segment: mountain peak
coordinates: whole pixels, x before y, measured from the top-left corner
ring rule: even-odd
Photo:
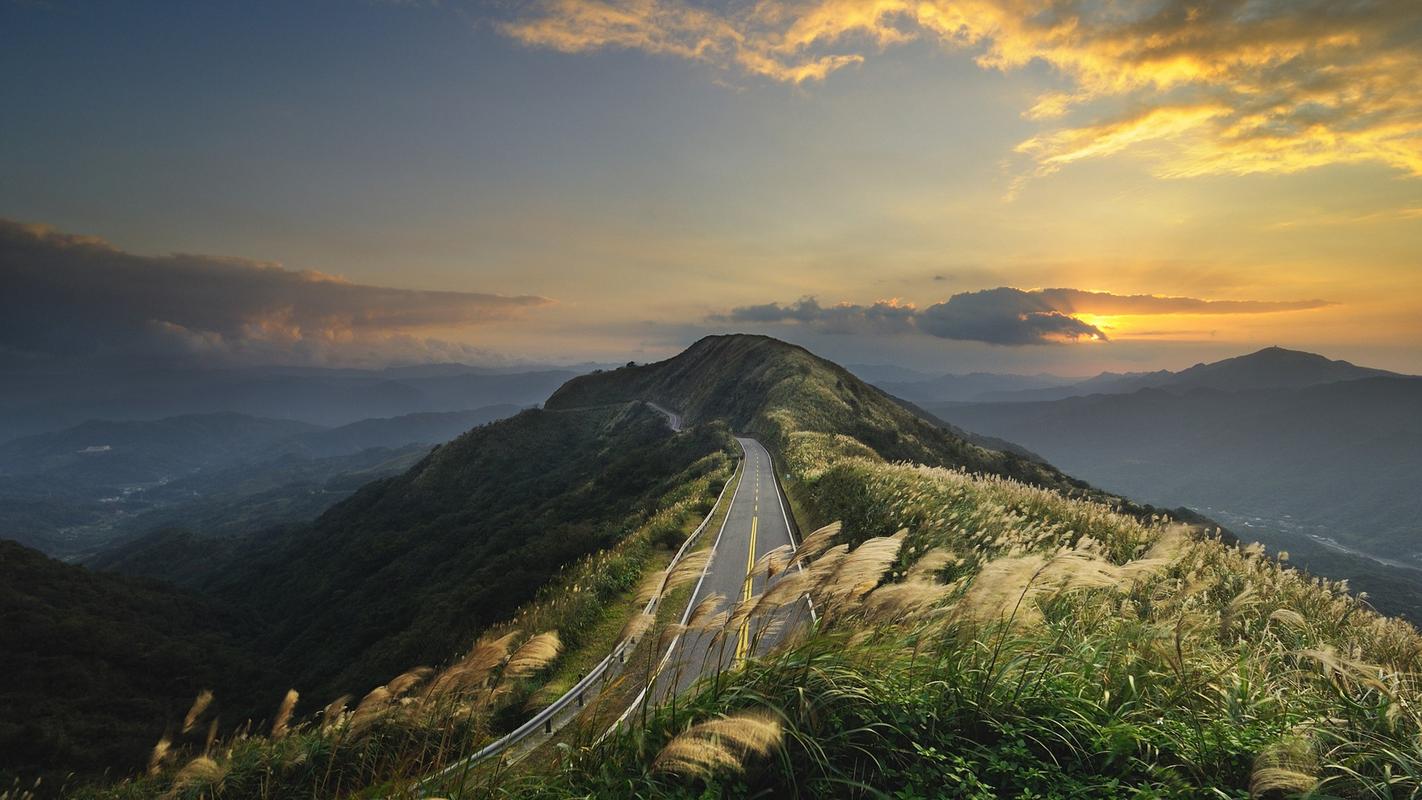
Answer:
[[[704,337],[671,359],[572,378],[550,397],[544,407],[557,411],[635,401],[652,401],[678,411],[692,424],[722,420],[734,430],[752,433],[774,451],[791,460],[796,447],[813,439],[830,447],[841,446],[852,438],[859,454],[1009,476],[1039,485],[1080,490],[1084,486],[1051,467],[1020,454],[1000,451],[993,443],[932,421],[841,367],[796,345],[763,335],[733,334]]]
[[[1319,354],[1285,348],[1275,345],[1244,355],[1206,364],[1199,364],[1175,374],[1165,385],[1186,388],[1209,388],[1233,391],[1260,389],[1299,388],[1306,386],[1372,377],[1391,376],[1395,374],[1384,370],[1361,367],[1346,361],[1329,359]]]

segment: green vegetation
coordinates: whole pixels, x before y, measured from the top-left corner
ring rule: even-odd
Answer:
[[[669,548],[679,546],[686,532],[708,513],[734,466],[725,449],[715,449],[667,480],[670,489],[658,498],[635,530],[609,547],[563,567],[530,601],[504,621],[479,632],[474,644],[439,670],[412,667],[369,692],[357,703],[346,695],[321,709],[292,714],[300,696],[278,710],[269,728],[215,740],[205,733],[204,708],[186,733],[161,743],[150,775],[107,788],[90,788],[80,794],[108,798],[144,798],[165,794],[186,797],[341,797],[354,792],[403,795],[411,793],[416,780],[449,769],[445,782],[464,776],[459,761],[525,715],[520,711],[568,666],[565,654],[598,644],[593,638],[623,605],[621,601],[640,585]],[[692,444],[703,436],[725,445],[724,434],[713,428],[674,437]],[[606,410],[613,421],[629,411],[640,421],[645,409]]]
[[[818,628],[781,650],[716,679],[603,745],[571,751],[558,768],[513,783],[494,775],[481,789],[531,797],[869,796],[918,797],[1396,797],[1422,792],[1422,720],[1417,678],[1422,639],[1408,624],[1380,616],[1340,584],[1319,580],[1201,530],[1080,492],[1061,492],[998,476],[888,462],[860,439],[831,431],[793,430],[777,439],[793,479],[791,493],[817,521],[845,520],[806,542],[808,568],[803,584],[824,614]],[[814,416],[791,406],[768,412],[788,420]],[[767,719],[775,729],[775,746],[763,745]]]
[[[707,425],[673,436],[660,415],[636,405],[569,413],[531,412],[474,431],[428,455],[405,475],[370,484],[313,524],[246,539],[207,540],[177,531],[154,537],[134,556],[201,591],[187,595],[161,585],[66,567],[28,550],[25,562],[6,557],[6,665],[15,665],[4,717],[6,741],[27,743],[1,749],[4,767],[27,777],[49,769],[73,769],[84,779],[106,768],[129,775],[146,761],[143,755],[202,688],[216,691],[204,724],[171,742],[173,756],[211,751],[206,725],[220,716],[217,741],[268,769],[274,755],[240,734],[244,720],[269,719],[283,691],[294,685],[301,691],[292,728],[312,735],[310,713],[347,691],[360,696],[383,686],[397,698],[420,681],[392,678],[418,664],[443,664],[481,635],[507,639],[512,652],[532,634],[551,633],[575,653],[666,550],[680,544],[683,530],[705,514],[730,472],[734,446],[723,426]],[[384,757],[353,772],[337,763],[352,752],[341,748],[331,771],[341,783],[316,781],[331,791],[383,775],[415,774],[515,722],[524,699],[540,684],[529,669],[456,723],[446,697],[422,710],[438,717],[450,732],[415,758],[406,752]],[[397,735],[413,736],[430,721],[424,716]],[[143,603],[130,609],[123,593],[134,593]],[[487,677],[505,680],[496,663]],[[367,716],[383,708],[379,693]]]
[[[639,427],[647,410],[619,403],[642,396],[676,407],[702,427],[677,437],[647,435],[648,453],[703,437],[709,447],[661,487],[663,501],[625,534],[560,574],[553,570],[534,603],[484,627],[472,651],[440,672],[412,671],[379,687],[352,710],[278,721],[270,734],[196,743],[151,777],[96,793],[102,797],[412,797],[412,778],[451,763],[510,719],[557,662],[565,638],[597,630],[649,563],[652,542],[678,528],[676,507],[691,515],[727,472],[720,418],[773,444],[801,521],[832,522],[804,538],[796,570],[780,554],[760,561],[779,580],[725,614],[693,614],[689,624],[726,632],[810,593],[820,621],[738,667],[704,679],[673,704],[632,716],[629,726],[598,744],[593,728],[562,735],[556,760],[545,754],[521,770],[458,767],[431,784],[442,796],[564,798],[680,797],[1101,798],[1390,798],[1422,795],[1422,636],[1405,622],[1380,616],[1344,585],[1317,579],[1196,524],[1184,524],[1081,486],[1038,462],[984,450],[930,427],[889,400],[796,348],[756,337],[725,337],[700,343],[677,360],[578,379],[559,392],[546,416],[575,428]],[[422,486],[418,468],[396,492],[377,484],[342,507],[345,530],[375,512],[411,515],[413,507],[386,507]],[[656,659],[647,644],[676,629],[663,619],[638,656]]]
[[[69,773],[92,774],[120,765],[125,772],[144,763],[148,749],[202,688],[222,691],[229,720],[233,723],[270,705],[281,695],[280,679],[247,648],[254,633],[253,622],[218,603],[150,582],[96,573],[57,562],[17,543],[0,540],[0,689],[0,792],[9,787],[14,777],[39,778],[56,791]]]
[[[698,797],[710,795],[953,797],[1231,797],[1262,796],[1396,797],[1422,792],[1422,717],[1416,676],[1422,639],[1408,624],[1376,615],[1341,585],[1322,581],[1165,519],[1144,522],[1095,503],[993,476],[821,454],[813,462],[830,465],[808,482],[817,514],[853,520],[806,539],[809,568],[803,581],[824,617],[812,635],[719,679],[604,745],[572,752],[559,770],[485,787],[529,797]],[[772,719],[779,729],[776,746],[764,757],[726,731],[710,742],[691,725],[724,718],[755,732],[758,719]]]
[[[292,684],[325,701],[347,691],[365,691],[414,664],[439,663],[487,628],[507,619],[557,577],[562,567],[617,543],[641,526],[660,498],[702,473],[688,472],[703,457],[731,448],[724,430],[707,425],[674,437],[660,415],[642,406],[619,406],[567,413],[530,411],[476,430],[440,448],[404,475],[370,484],[322,516],[316,523],[275,543],[264,542],[216,570],[203,591],[253,611],[266,623],[260,642]]]

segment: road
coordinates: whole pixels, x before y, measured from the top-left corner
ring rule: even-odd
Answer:
[[[688,613],[705,599],[717,594],[724,598],[715,610],[730,612],[737,602],[761,594],[768,588],[765,573],[751,575],[757,562],[772,550],[784,547],[795,548],[786,511],[775,481],[773,462],[765,448],[753,438],[737,437],[746,457],[741,481],[733,495],[725,521],[713,545],[711,558],[687,606]],[[795,625],[808,621],[811,612],[806,600],[732,629],[688,630],[670,646],[651,693],[658,702],[685,690],[699,678],[733,667],[739,660],[772,647]],[[769,586],[781,579],[779,575],[769,579]]]
[[[795,546],[787,512],[777,486],[769,453],[754,438],[736,437],[744,453],[740,479],[711,550],[711,556],[680,619],[684,624],[694,608],[706,598],[719,594],[723,599],[712,612],[730,612],[737,602],[759,595],[780,579],[751,574],[758,561],[774,549]],[[769,649],[789,631],[814,617],[807,598],[737,627],[718,630],[689,630],[672,641],[662,658],[649,694],[657,703],[683,691],[699,678],[733,666],[748,656]],[[580,713],[611,677],[619,673],[626,653],[634,643],[621,641],[611,654],[571,690],[513,732],[466,759],[473,763],[502,754],[516,761]],[[415,784],[416,794],[423,796],[425,786],[465,768],[463,761]],[[681,415],[649,402],[649,406],[664,416],[673,432],[683,430]],[[649,693],[644,690],[614,727],[644,702]],[[698,535],[710,535],[699,527],[677,554],[677,560]]]
[[[680,432],[683,428],[683,421],[681,416],[677,413],[652,402],[647,402],[646,405],[666,417],[668,427],[675,432]]]

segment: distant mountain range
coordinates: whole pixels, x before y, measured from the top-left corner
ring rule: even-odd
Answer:
[[[1032,402],[1098,394],[1125,394],[1147,388],[1182,390],[1200,388],[1230,391],[1297,388],[1332,382],[1398,375],[1384,370],[1368,368],[1306,352],[1270,347],[1250,354],[1211,363],[1201,363],[1177,372],[1167,370],[1122,373],[1104,372],[1083,381],[1049,374],[1023,375],[987,373],[951,374],[905,380],[904,372],[895,368],[861,367],[863,373],[884,376],[868,379],[889,393],[917,403],[958,402]]]
[[[1296,351],[1272,348],[1185,370],[1094,380],[1095,394],[1022,402],[1023,392],[1013,395],[1014,402],[926,403],[922,406],[935,416],[971,431],[1016,442],[1069,472],[1106,489],[1149,502],[1189,506],[1234,522],[1240,535],[1250,536],[1249,528],[1305,536],[1326,534],[1342,547],[1409,560],[1422,568],[1422,477],[1422,380]]]
[[[224,412],[334,426],[365,420],[421,413],[462,411],[496,404],[537,405],[566,380],[587,370],[563,368],[511,371],[446,363],[375,370],[298,368],[285,367],[197,370],[124,368],[7,370],[0,392],[0,442],[25,435],[62,430],[93,420],[155,420],[169,417]]]
[[[22,437],[0,445],[0,538],[11,538],[53,554],[74,557],[113,540],[141,532],[145,525],[203,524],[228,532],[312,517],[368,480],[407,469],[432,446],[454,438],[470,429],[518,413],[520,406],[502,404],[465,411],[417,414],[362,421],[332,428],[288,420],[262,418],[228,412],[173,417],[159,420],[91,421],[65,430]]]

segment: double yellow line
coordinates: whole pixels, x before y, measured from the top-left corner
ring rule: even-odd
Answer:
[[[746,576],[743,584],[742,601],[748,601],[752,595],[756,548],[758,517],[753,515],[751,527],[747,560]],[[750,621],[748,617],[740,627],[738,634],[738,641],[734,657],[737,664],[743,662],[750,650]]]

